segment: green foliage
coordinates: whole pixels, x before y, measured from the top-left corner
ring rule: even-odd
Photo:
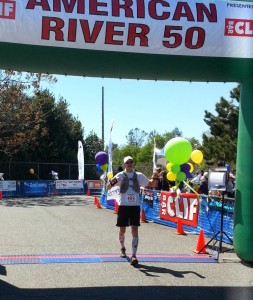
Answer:
[[[148,134],[143,130],[138,129],[140,128],[134,128],[136,129],[131,129],[126,137],[128,145],[138,147],[138,148],[142,147],[145,142],[146,138]]]
[[[238,103],[240,98],[240,90],[239,85],[230,92],[231,101],[229,101],[221,97],[219,102],[216,105],[216,109],[217,114],[215,115],[205,110],[205,116],[204,120],[210,128],[210,133],[206,134],[203,134],[203,141],[201,149],[199,149],[203,151],[205,159],[208,165],[212,165],[217,164],[218,161],[224,161],[234,167],[236,163],[236,158],[238,127],[239,107]]]

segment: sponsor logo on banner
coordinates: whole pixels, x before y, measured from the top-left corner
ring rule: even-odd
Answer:
[[[16,181],[11,181],[5,180],[7,181],[0,181],[0,190],[5,191],[16,191]]]
[[[196,227],[198,223],[198,198],[196,194],[182,193],[179,198],[175,192],[161,192],[161,196],[160,219],[176,222],[179,217],[182,221],[182,225],[183,224],[190,226]]]
[[[102,187],[102,181],[100,180],[87,180],[88,186],[90,189],[101,189]]]
[[[22,1],[6,0],[0,0],[0,27],[5,29],[1,31],[1,42],[43,46],[60,47],[106,51],[112,51],[169,55],[205,56],[218,57],[232,57],[253,58],[253,42],[247,38],[252,36],[253,5],[248,2],[233,3],[229,1],[131,1],[111,1],[57,0],[53,1],[45,0],[41,1],[31,0]],[[241,36],[244,44],[239,47],[236,39],[228,39],[228,36]],[[8,21],[14,18],[15,22]]]
[[[15,19],[16,15],[16,0],[0,0],[0,18],[5,19]]]
[[[109,190],[107,192],[107,204],[113,206],[116,200],[118,203],[120,193],[120,189],[119,186],[115,186],[113,187]]]
[[[253,37],[253,20],[234,19],[225,19],[225,35],[228,36],[234,36],[249,37]]]
[[[56,183],[56,189],[82,189],[83,187],[83,181],[81,180],[57,180]]]

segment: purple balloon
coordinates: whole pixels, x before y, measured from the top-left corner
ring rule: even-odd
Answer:
[[[191,178],[192,176],[190,172],[189,171],[187,172],[186,170],[185,175],[186,173],[186,178]]]
[[[184,164],[183,164],[180,166],[181,170],[182,171],[186,173],[190,171],[190,165],[186,163]]]
[[[108,154],[105,152],[102,151],[98,152],[95,156],[95,160],[97,164],[102,165],[107,164],[108,162]]]

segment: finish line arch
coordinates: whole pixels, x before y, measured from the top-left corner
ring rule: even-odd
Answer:
[[[59,0],[0,0],[0,68],[13,70],[96,77],[189,81],[241,82],[241,97],[240,101],[237,158],[237,170],[234,239],[235,252],[240,258],[248,262],[253,262],[253,191],[252,187],[253,169],[253,126],[252,122],[253,104],[253,2],[216,0],[218,1],[191,0],[178,2],[166,0]]]

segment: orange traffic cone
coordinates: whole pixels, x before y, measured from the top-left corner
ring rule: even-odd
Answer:
[[[143,208],[141,211],[141,223],[148,223],[148,221],[146,219],[145,212]]]
[[[96,208],[101,209],[102,208],[100,202],[99,198],[96,197]]]
[[[200,231],[198,240],[196,250],[192,251],[198,254],[209,254],[209,251],[208,253],[205,247],[206,244],[205,243],[204,232],[202,228]]]
[[[115,205],[114,214],[117,214],[118,212],[118,204],[116,200],[115,201]]]
[[[177,218],[177,232],[176,230],[175,234],[180,235],[186,235],[186,233],[184,231],[182,223],[181,218]]]
[[[87,195],[88,196],[92,195],[90,193],[90,188],[88,186]]]
[[[97,198],[98,197],[94,196],[94,205],[97,205]]]

